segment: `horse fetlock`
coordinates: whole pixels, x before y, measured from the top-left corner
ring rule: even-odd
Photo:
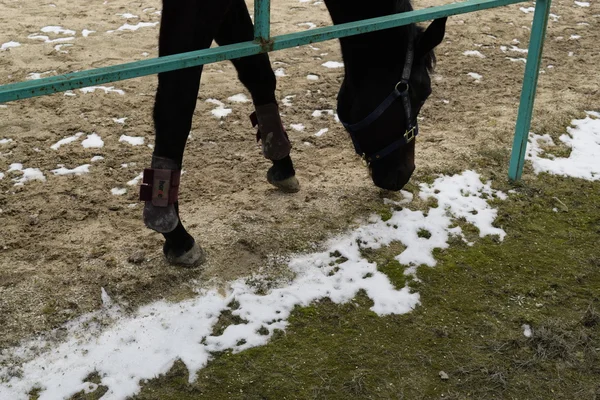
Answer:
[[[258,125],[258,130],[257,139],[261,140],[263,155],[270,160],[280,160],[288,156],[291,150],[291,144],[284,128],[280,117],[278,105],[273,103],[260,106],[256,106],[256,111],[252,114],[251,119],[254,127]]]

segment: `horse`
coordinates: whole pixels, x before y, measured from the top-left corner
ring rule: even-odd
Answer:
[[[425,29],[414,24],[342,38],[340,42],[344,65],[344,76],[337,98],[337,114],[348,132],[356,151],[366,162],[374,185],[387,190],[398,191],[408,182],[415,168],[415,138],[418,133],[417,115],[431,92],[430,73],[435,63],[434,48],[443,41],[447,17],[435,20]],[[191,267],[204,263],[205,253],[183,226],[179,218],[178,188],[184,150],[191,127],[203,66],[198,66],[159,74],[153,112],[155,143],[150,168],[146,168],[140,190],[140,201],[144,201],[143,219],[146,226],[164,236],[163,254],[170,264]],[[253,24],[245,0],[164,0],[159,35],[159,57],[208,48],[214,40],[219,46],[254,40]],[[290,154],[292,147],[280,117],[275,91],[276,79],[267,53],[231,60],[240,80],[250,93],[255,110],[251,116],[252,125],[257,128],[257,137],[261,144],[263,156],[273,162],[267,173],[267,181],[284,192],[293,193],[300,189]],[[325,4],[334,24],[339,24],[414,10],[409,0],[325,0]]]

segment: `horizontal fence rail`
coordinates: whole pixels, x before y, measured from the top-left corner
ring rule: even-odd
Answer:
[[[334,39],[397,27],[413,23],[426,21],[447,16],[468,13],[521,2],[525,0],[468,0],[468,1],[386,16],[277,36],[271,39],[258,42],[246,42],[128,63],[29,81],[0,86],[0,103],[51,94],[58,92],[150,75],[232,59]],[[258,38],[268,37],[268,28],[261,19],[258,23],[260,27]],[[260,10],[259,15],[268,15],[268,9],[256,7]]]
[[[50,94],[80,88],[118,81],[233,59],[334,39],[392,28],[454,15],[462,14],[524,2],[526,0],[471,0],[407,12],[277,36],[270,38],[270,0],[255,0],[254,9],[254,41],[223,46],[89,70],[29,81],[7,84],[0,87],[0,103]],[[530,38],[529,48],[508,174],[510,180],[515,181],[520,179],[523,171],[525,155],[539,72],[550,7],[552,0],[537,0]]]

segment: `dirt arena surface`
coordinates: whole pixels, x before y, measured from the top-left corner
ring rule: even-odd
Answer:
[[[101,306],[101,287],[115,300],[133,307],[159,298],[176,299],[188,297],[197,283],[218,283],[255,273],[286,278],[282,260],[291,253],[310,249],[327,237],[352,226],[383,207],[383,198],[400,196],[374,188],[341,125],[326,111],[315,117],[315,110],[335,110],[336,94],[343,76],[343,68],[326,68],[322,63],[342,60],[337,40],[270,53],[274,69],[279,69],[278,92],[283,117],[294,146],[292,154],[302,188],[298,194],[280,194],[265,181],[269,162],[262,157],[248,118],[252,104],[228,100],[232,95],[248,94],[237,80],[234,68],[227,62],[205,66],[191,137],[186,152],[180,198],[183,223],[208,252],[208,262],[200,269],[173,268],[162,261],[162,236],[144,228],[137,196],[139,180],[134,180],[149,163],[153,141],[152,110],[157,79],[153,76],[108,84],[114,90],[74,91],[0,105],[0,229],[0,349]],[[532,15],[531,2],[449,18],[445,40],[437,49],[438,64],[432,80],[434,92],[421,113],[421,134],[417,143],[417,169],[413,184],[432,174],[460,172],[468,167],[488,175],[509,157],[520,92]],[[156,57],[160,2],[145,0],[136,4],[122,0],[99,2],[0,0],[0,45],[17,41],[21,45],[0,51],[0,84],[26,80],[32,72],[46,76]],[[581,117],[584,110],[598,110],[600,99],[600,51],[600,4],[594,0],[586,7],[571,1],[555,1],[552,7],[532,127],[534,132],[559,135],[572,118]],[[272,34],[279,34],[331,24],[325,5],[315,1],[275,0],[272,9]],[[31,180],[15,186],[28,168],[39,169],[45,180]],[[61,165],[69,170],[89,164],[89,172],[79,175],[54,175]],[[211,112],[220,106],[208,99],[216,99],[232,112],[220,119]],[[414,8],[442,5],[442,1],[417,1]],[[124,135],[145,139],[140,146],[119,139]],[[94,133],[102,139],[103,147],[83,147],[82,142],[94,144]],[[71,142],[52,149],[59,140],[81,133]],[[302,123],[303,131],[290,127]]]

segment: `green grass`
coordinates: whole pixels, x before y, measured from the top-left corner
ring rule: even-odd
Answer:
[[[166,375],[145,384],[137,399],[367,399],[598,399],[600,393],[600,184],[541,175],[532,181],[521,183],[507,201],[494,202],[499,211],[495,225],[506,230],[507,236],[503,242],[490,238],[479,239],[470,247],[457,239],[449,249],[435,252],[439,263],[435,268],[421,267],[417,273],[419,280],[409,284],[421,294],[421,304],[410,314],[381,317],[370,311],[371,302],[362,292],[349,304],[337,305],[327,300],[293,311],[287,332],[278,332],[269,344],[236,354],[220,353],[199,373],[195,383],[189,385],[186,367],[180,362]],[[400,288],[407,282],[403,269],[393,258],[403,248],[395,242],[390,247],[364,254]],[[529,324],[534,331],[531,338],[523,336],[522,324]],[[441,380],[441,370],[449,376]]]

